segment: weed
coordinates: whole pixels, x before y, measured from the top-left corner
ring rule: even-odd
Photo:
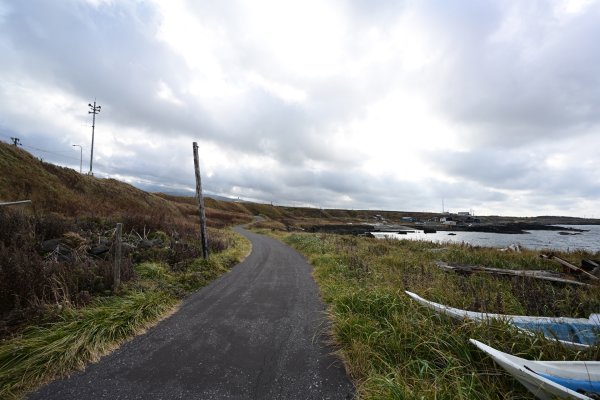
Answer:
[[[52,379],[64,376],[109,352],[124,341],[147,328],[173,309],[181,298],[203,286],[226,271],[246,255],[249,250],[249,242],[232,232],[221,232],[223,241],[230,245],[220,252],[212,254],[208,260],[198,259],[192,260],[183,268],[176,270],[161,262],[146,262],[133,267],[137,279],[126,282],[120,294],[107,297],[96,297],[86,308],[62,307],[48,323],[31,326],[9,339],[0,342],[0,398],[20,398],[24,392]],[[57,274],[55,280],[55,285],[51,291],[57,299],[73,297],[69,292],[71,286],[65,279],[65,275]]]
[[[491,249],[445,244],[446,252],[430,251],[440,246],[426,242],[382,240],[344,236],[299,234],[278,234],[286,242],[305,254],[315,267],[314,273],[332,320],[332,336],[340,348],[338,352],[357,385],[359,397],[369,399],[412,398],[461,399],[510,399],[533,398],[530,394],[468,342],[468,338],[475,338],[510,353],[528,358],[555,360],[600,359],[598,347],[586,352],[578,352],[565,348],[538,335],[530,336],[521,334],[511,325],[501,322],[478,324],[471,321],[457,321],[421,307],[404,294],[404,289],[414,291],[434,301],[469,310],[513,314],[585,317],[600,306],[600,288],[574,287],[542,281],[476,275],[464,276],[442,272],[433,262],[438,259],[465,264],[481,264],[498,268],[551,269],[552,265],[540,259],[537,253],[528,251],[518,254],[503,253]]]
[[[33,387],[50,379],[63,376],[76,369],[83,368],[87,362],[96,360],[136,333],[145,329],[173,307],[177,300],[163,292],[133,292],[121,298],[99,299],[90,307],[82,310],[68,309],[61,314],[59,320],[49,325],[29,328],[17,337],[0,343],[0,398],[18,397],[26,389]]]

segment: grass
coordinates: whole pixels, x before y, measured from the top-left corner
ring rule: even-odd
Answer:
[[[70,265],[40,258],[36,248],[42,240],[94,230],[100,225],[112,230],[116,221],[125,223],[125,232],[162,231],[174,238],[197,234],[197,209],[194,199],[147,193],[112,179],[100,179],[40,161],[21,149],[0,142],[0,200],[32,199],[33,205],[24,208],[36,218],[4,218],[0,232],[0,335],[12,335],[16,329],[6,327],[4,319],[27,317],[38,305],[55,307],[45,325],[32,326],[11,339],[0,341],[0,397],[15,397],[53,377],[61,376],[87,363],[153,323],[181,298],[225,271],[248,250],[246,245],[236,239],[214,241],[210,261],[188,261],[195,250],[184,245],[170,249],[152,249],[132,256],[139,259],[126,282],[119,296],[97,298],[107,291],[110,281],[110,262]],[[341,347],[341,352],[363,398],[530,398],[529,394],[466,341],[470,336],[515,354],[548,359],[599,359],[599,349],[579,354],[551,344],[541,338],[518,335],[508,326],[459,323],[436,315],[413,304],[403,292],[406,288],[434,301],[472,310],[519,314],[585,316],[600,308],[599,290],[555,286],[555,284],[475,275],[468,277],[441,273],[432,263],[435,259],[505,268],[555,268],[547,261],[541,261],[533,251],[517,255],[451,245],[444,252],[431,252],[441,246],[426,243],[364,239],[323,235],[287,234],[284,239],[307,255],[315,267],[315,275],[334,322],[333,335]],[[371,221],[376,213],[393,222],[404,216],[428,217],[435,215],[403,212],[332,210],[286,207],[205,199],[209,226],[217,228],[250,221],[255,214],[266,218],[259,224],[266,231],[301,228],[320,223],[342,224]],[[535,220],[556,224],[555,217],[541,217]],[[71,217],[73,227],[64,226],[63,217]],[[568,254],[575,263],[585,254]],[[562,222],[583,222],[577,218]]]
[[[197,259],[187,264],[180,270],[175,271],[168,264],[149,261],[133,266],[137,277],[126,284],[118,295],[95,299],[89,306],[79,309],[65,308],[53,322],[37,326],[31,326],[17,336],[0,342],[0,398],[15,399],[21,398],[25,393],[52,379],[63,377],[108,353],[125,341],[142,332],[175,310],[181,298],[202,287],[225,272],[249,253],[250,245],[246,239],[232,232],[222,233],[228,236],[229,247],[218,253],[211,254],[208,260]]]
[[[561,360],[600,360],[600,349],[596,347],[586,352],[570,350],[538,336],[521,335],[511,326],[502,322],[479,324],[468,321],[457,321],[437,314],[416,304],[403,291],[409,290],[434,301],[469,310],[532,315],[586,317],[600,308],[600,289],[563,286],[547,282],[481,275],[462,276],[443,272],[434,265],[435,260],[486,265],[500,268],[557,269],[551,262],[540,259],[537,252],[505,253],[492,249],[447,244],[443,246],[426,242],[386,240],[331,235],[294,233],[277,235],[305,255],[314,266],[314,274],[331,317],[333,339],[339,346],[339,353],[356,385],[359,398],[367,399],[533,399],[532,395],[467,341],[471,337],[510,353],[530,359]],[[562,254],[574,262],[584,254]]]
[[[67,217],[80,218],[115,218],[122,222],[127,219],[145,219],[151,224],[162,222],[174,225],[196,226],[198,219],[198,208],[194,197],[181,197],[145,192],[130,185],[114,179],[106,179],[80,174],[75,170],[45,162],[36,158],[25,150],[0,141],[0,201],[32,199],[32,206],[21,206],[39,215],[57,213]],[[230,203],[206,199],[206,212],[209,226],[220,228],[249,222],[253,219],[250,211],[237,203]]]
[[[148,193],[113,179],[101,179],[41,161],[22,149],[0,142],[0,200],[32,200],[31,206],[0,209],[0,298],[0,398],[18,398],[27,391],[46,381],[66,374],[96,359],[127,339],[142,331],[173,309],[180,299],[223,273],[249,252],[249,242],[221,228],[252,221],[252,213],[239,204],[208,200],[206,213],[208,218],[210,257],[208,261],[198,260],[198,209],[194,199]],[[109,255],[98,258],[89,256],[88,250],[102,241],[110,241],[116,222],[124,223],[123,238],[128,244],[137,243],[135,239],[161,239],[163,245],[150,248],[126,248],[121,271],[122,289],[117,293],[112,293],[112,260]],[[67,256],[43,251],[42,243],[48,239],[57,240],[71,248]],[[131,260],[136,263],[132,269]]]
[[[95,361],[115,348],[124,341],[147,328],[162,316],[172,310],[176,303],[176,299],[167,293],[159,291],[146,291],[144,292],[132,292],[120,297],[98,300],[92,305],[83,309],[69,309],[62,314],[59,321],[46,326],[31,327],[18,337],[0,344],[0,398],[18,398],[25,390],[56,377],[64,376],[77,369],[83,368],[87,363]]]

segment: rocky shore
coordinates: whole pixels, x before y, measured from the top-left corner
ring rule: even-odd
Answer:
[[[578,234],[587,230],[576,228],[535,223],[515,222],[516,223],[494,224],[449,225],[429,225],[425,226],[421,225],[410,226],[388,225],[350,224],[324,224],[308,226],[304,229],[309,232],[316,232],[340,234],[355,235],[363,235],[374,232],[400,232],[410,230],[420,230],[427,229],[431,231],[463,231],[493,233],[512,234],[525,234],[529,231],[537,230],[558,231],[567,234]]]
[[[446,229],[440,229],[438,230],[461,231],[481,232],[492,233],[517,234],[525,234],[529,231],[537,230],[556,231],[563,231],[571,233],[576,233],[585,232],[586,230],[569,227],[532,223],[516,222],[518,223],[496,224],[474,224],[470,226],[460,226],[462,225],[451,226]]]

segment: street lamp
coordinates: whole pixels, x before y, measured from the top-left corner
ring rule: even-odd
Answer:
[[[82,172],[82,146],[80,145],[74,144],[71,146],[75,147],[79,147],[80,149],[80,175]]]
[[[89,103],[88,106],[90,107],[90,111],[88,111],[88,114],[93,114],[92,136],[91,152],[90,161],[90,168],[89,175],[93,175],[93,156],[94,142],[95,120],[95,115],[101,111],[101,106],[96,106],[96,101],[95,99],[93,105]]]

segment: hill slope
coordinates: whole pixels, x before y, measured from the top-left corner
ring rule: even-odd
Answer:
[[[113,217],[121,215],[129,215],[157,216],[182,223],[197,219],[197,206],[194,198],[181,198],[145,192],[130,185],[113,179],[104,179],[80,174],[74,170],[41,161],[24,150],[0,141],[0,201],[32,200],[32,207],[35,212],[60,214],[69,217],[91,216],[96,217]],[[238,204],[207,199],[207,217],[211,226],[222,226],[251,220],[251,212]]]

